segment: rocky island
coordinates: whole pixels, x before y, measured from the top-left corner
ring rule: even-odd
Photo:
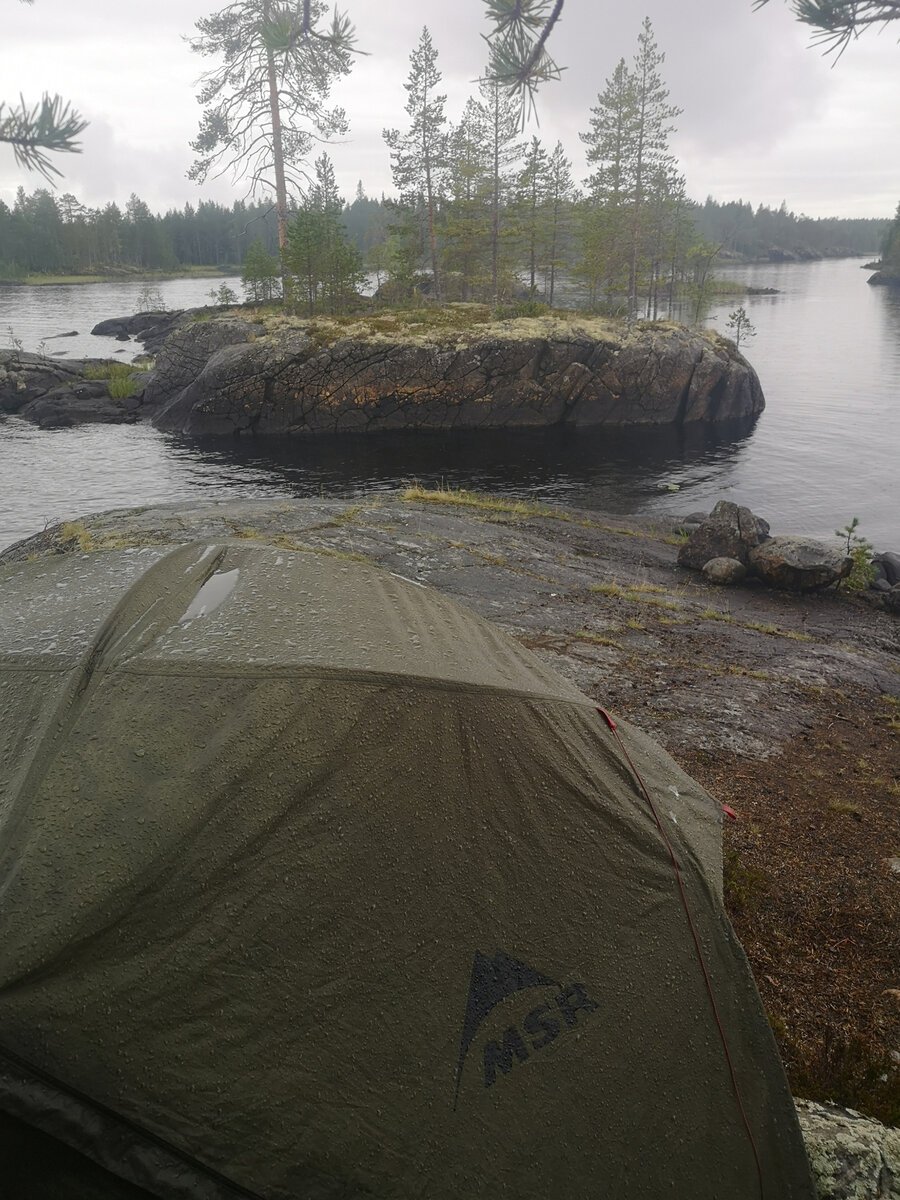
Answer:
[[[469,304],[304,321],[267,310],[209,310],[179,314],[141,314],[116,326],[158,347],[152,371],[136,377],[132,394],[111,405],[106,395],[93,408],[77,380],[79,364],[61,365],[14,352],[0,355],[0,407],[47,426],[90,420],[150,420],[161,429],[206,436],[263,435],[293,436],[406,429],[461,429],[607,425],[612,427],[657,426],[753,419],[765,403],[756,372],[730,341],[710,330],[691,330],[671,322],[640,322],[630,325],[570,313],[499,320],[488,306]],[[109,322],[94,331],[109,332]]]

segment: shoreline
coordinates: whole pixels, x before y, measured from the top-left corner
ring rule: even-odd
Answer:
[[[201,279],[225,277],[240,278],[240,270],[214,267],[206,267],[182,271],[134,273],[128,272],[91,275],[30,275],[18,280],[0,279],[0,287],[26,287],[83,285],[96,284],[162,282],[186,279]]]

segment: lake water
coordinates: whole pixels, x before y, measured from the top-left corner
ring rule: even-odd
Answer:
[[[880,549],[900,550],[900,508],[895,474],[900,460],[900,292],[868,287],[860,259],[730,268],[726,273],[753,286],[778,288],[778,295],[749,297],[742,301],[758,334],[742,348],[759,373],[768,407],[752,427],[625,436],[603,431],[546,430],[517,433],[411,434],[316,440],[197,441],[163,434],[144,426],[92,426],[43,432],[14,417],[0,420],[0,548],[53,522],[106,508],[226,496],[267,497],[356,494],[402,486],[411,481],[506,493],[615,513],[683,515],[725,498],[746,504],[770,522],[773,533],[797,532],[827,538],[858,515],[861,533]],[[9,343],[8,326],[26,350],[64,351],[68,357],[112,356],[124,345],[88,335],[96,321],[137,311],[141,283],[115,283],[53,287],[0,287],[0,345]],[[157,285],[169,309],[204,304],[221,279],[168,281]],[[714,307],[709,319],[722,333],[735,300]],[[51,335],[75,330],[80,336],[56,340]],[[118,357],[129,358],[137,347],[129,343]]]

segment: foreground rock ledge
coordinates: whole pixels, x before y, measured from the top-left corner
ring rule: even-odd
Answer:
[[[227,436],[247,433],[302,435],[406,429],[504,428],[573,425],[645,426],[745,420],[761,413],[765,402],[755,371],[726,338],[664,322],[641,323],[630,330],[589,319],[580,324],[555,318],[524,319],[428,331],[415,337],[408,331],[384,332],[391,318],[372,318],[323,333],[323,323],[267,325],[235,316],[184,324],[167,337],[144,393],[144,406],[160,429],[198,435]]]
[[[857,710],[861,722],[882,692],[896,691],[898,646],[893,619],[831,594],[793,599],[758,588],[734,589],[726,599],[676,565],[675,527],[634,517],[625,520],[572,509],[545,509],[509,501],[438,503],[383,493],[352,501],[219,501],[116,511],[57,526],[2,552],[0,564],[60,553],[81,554],[195,540],[248,539],[313,552],[366,558],[415,581],[442,589],[516,636],[588,694],[641,724],[671,751],[700,746],[713,756],[736,750],[746,764],[773,755],[824,712],[833,720],[834,698],[844,688],[869,697]],[[900,1200],[900,1133],[845,1108],[795,1101],[820,1200]],[[643,619],[615,627],[616,610],[626,603]],[[767,980],[759,978],[764,999],[771,1003]],[[666,701],[659,718],[653,696]],[[664,594],[668,608],[656,607]]]

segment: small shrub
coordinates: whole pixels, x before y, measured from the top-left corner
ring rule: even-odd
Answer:
[[[859,525],[859,518],[854,516],[849,524],[834,533],[839,538],[846,553],[851,559],[853,564],[849,575],[842,581],[848,590],[852,592],[864,591],[874,579],[875,571],[872,565],[873,547],[869,542],[856,532]]]
[[[768,890],[768,880],[762,872],[742,865],[738,850],[731,850],[726,854],[723,866],[723,884],[725,896],[731,907],[738,910],[751,911],[757,907],[762,896]]]
[[[206,294],[212,299],[214,303],[220,306],[226,306],[238,303],[238,297],[235,291],[223,281],[218,290],[212,289]]]
[[[725,327],[733,332],[736,350],[740,351],[741,342],[756,335],[756,331],[750,321],[745,309],[741,306],[729,314],[729,318]]]
[[[137,301],[137,312],[166,312],[166,305],[161,292],[158,287],[145,283],[139,291]]]
[[[548,305],[534,299],[529,299],[496,306],[493,311],[493,320],[512,320],[525,317],[538,317],[546,315],[550,312]]]

